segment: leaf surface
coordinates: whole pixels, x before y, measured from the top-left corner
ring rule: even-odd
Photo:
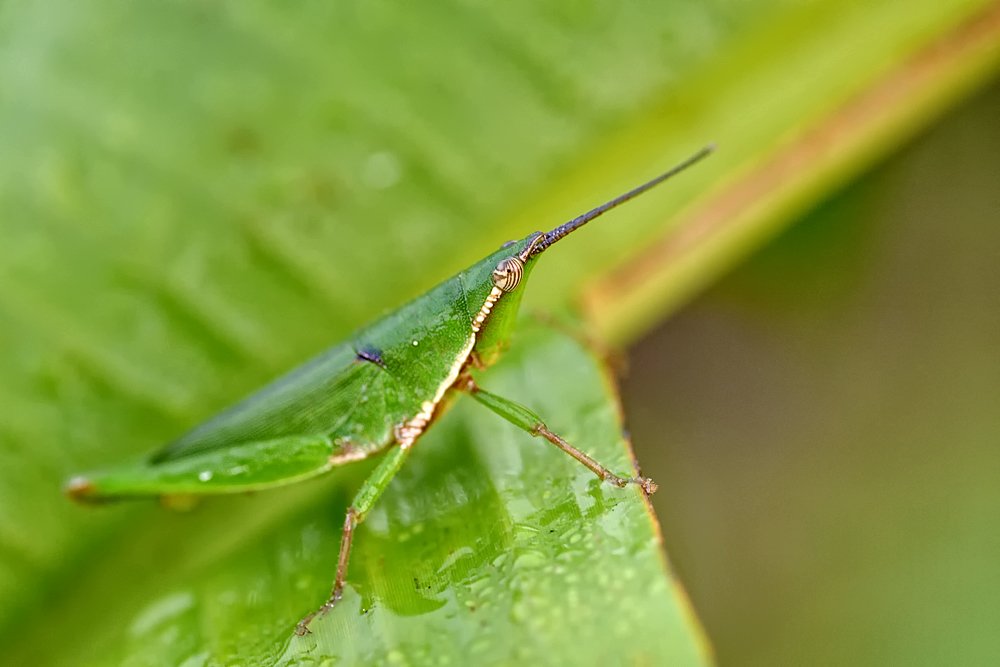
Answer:
[[[468,1],[391,6],[384,3],[166,2],[149,4],[14,0],[0,11],[0,406],[0,656],[57,650],[38,634],[63,604],[86,610],[88,637],[68,623],[58,627],[66,646],[122,630],[91,619],[95,600],[138,611],[148,592],[142,584],[168,565],[182,578],[249,539],[237,527],[281,522],[310,504],[311,490],[255,506],[251,517],[203,524],[139,507],[89,512],[70,506],[57,490],[69,474],[146,454],[278,374],[513,238],[556,224],[657,172],[710,139],[723,149],[709,162],[568,241],[534,276],[528,297],[532,307],[557,308],[587,292],[588,313],[601,329],[625,341],[668,312],[682,296],[722,272],[809,201],[987,75],[997,60],[997,3],[984,0],[772,1],[513,2],[488,8]],[[902,111],[880,124],[840,124],[818,144],[848,147],[813,154],[730,198],[727,188],[759,172],[779,150],[826,126],[837,110],[926,52],[958,55],[905,95],[876,99],[875,108]],[[652,253],[635,280],[608,273],[613,267],[675,234],[696,240],[693,253]],[[720,236],[696,214],[700,206],[728,224]],[[350,488],[360,471],[321,482]],[[240,514],[225,500],[203,511]],[[189,542],[201,545],[197,557],[178,549]]]
[[[340,527],[347,502],[363,471],[346,470],[329,478],[249,496],[211,500],[192,513],[179,516],[148,506],[119,550],[102,553],[71,591],[48,608],[48,623],[29,628],[11,659],[39,664],[321,664],[329,658],[355,665],[399,661],[415,664],[492,664],[567,662],[705,664],[698,628],[680,590],[673,586],[650,507],[638,488],[618,489],[598,481],[589,471],[541,439],[534,439],[464,396],[425,437],[357,535],[347,593],[338,607],[312,624],[313,634],[302,639],[291,635],[295,622],[325,597],[336,561]],[[634,475],[613,386],[597,360],[575,340],[538,324],[523,327],[505,361],[482,376],[483,385],[545,411],[550,425],[617,471]],[[72,630],[55,643],[43,641],[54,620]]]

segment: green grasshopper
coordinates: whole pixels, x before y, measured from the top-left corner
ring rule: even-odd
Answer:
[[[524,283],[538,256],[563,238],[604,213],[646,191],[704,158],[713,150],[710,145],[659,176],[546,233],[536,232],[521,240],[513,241],[460,273],[352,335],[349,340],[335,346],[171,442],[143,463],[75,477],[67,483],[67,494],[79,501],[100,501],[131,497],[229,493],[261,490],[308,479],[339,466],[385,452],[384,456],[346,510],[334,583],[327,601],[296,624],[297,635],[308,634],[310,621],[333,608],[343,594],[353,534],[404,463],[417,440],[438,417],[453,394],[466,392],[492,411],[533,436],[541,436],[583,464],[602,480],[621,488],[634,483],[650,495],[657,487],[649,478],[619,476],[548,429],[541,418],[525,406],[478,388],[469,372],[491,366],[505,349],[521,300]]]

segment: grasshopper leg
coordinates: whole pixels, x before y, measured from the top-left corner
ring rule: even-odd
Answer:
[[[639,485],[647,495],[656,492],[657,486],[652,479],[645,477],[628,478],[617,475],[593,458],[572,445],[560,436],[549,429],[538,415],[523,405],[481,389],[475,383],[470,377],[466,377],[456,386],[472,395],[479,402],[503,418],[534,436],[541,436],[585,466],[602,480],[610,483],[619,488],[623,488],[629,484]]]
[[[409,446],[396,446],[389,451],[374,471],[365,481],[347,510],[342,533],[335,578],[329,598],[320,607],[303,618],[296,626],[295,633],[301,637],[310,633],[309,624],[318,616],[324,615],[338,603],[342,596],[347,574],[352,543],[355,529],[360,525],[395,475],[401,468],[410,450]]]

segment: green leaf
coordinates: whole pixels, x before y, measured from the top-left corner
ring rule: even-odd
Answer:
[[[996,288],[1000,286],[1000,187],[1000,78],[988,90],[950,112],[945,121],[809,212],[802,220],[645,339],[631,355],[631,371],[623,387],[629,425],[643,469],[661,484],[654,498],[674,562],[709,633],[720,664],[884,666],[986,665],[1000,662],[1000,635],[985,630],[984,619],[1000,618],[1000,543],[995,540],[1000,512],[1000,411],[1000,315]]]
[[[0,639],[15,652],[47,646],[31,628],[50,627],[59,600],[80,605],[93,637],[81,637],[70,623],[56,626],[65,645],[120,631],[90,618],[98,602],[140,609],[144,583],[166,565],[194,568],[225,552],[210,521],[201,541],[186,517],[164,519],[138,507],[88,513],[70,506],[57,490],[69,474],[145,454],[275,375],[510,239],[558,222],[641,180],[710,139],[722,148],[710,162],[569,242],[533,278],[530,302],[551,310],[586,292],[588,313],[599,328],[625,341],[670,310],[684,295],[724,271],[803,206],[986,76],[997,60],[996,5],[982,0],[695,2],[516,2],[484,7],[466,0],[426,4],[243,1],[135,3],[14,0],[0,11],[0,406]],[[851,100],[889,80],[943,41],[957,57],[906,95],[886,98],[884,123],[836,125],[835,146],[755,189],[738,188],[784,147],[805,143]],[[607,272],[642,249],[655,251],[675,233],[698,241],[678,255],[652,253],[654,268],[629,281]],[[226,500],[205,512],[231,512],[232,540],[249,539],[236,528],[259,520],[284,521],[293,507],[262,502],[244,517]],[[351,486],[351,475],[322,483]],[[115,570],[100,569],[114,553]]]
[[[47,613],[62,629],[59,642],[44,642],[52,622],[30,627],[6,662],[85,664],[321,664],[327,657],[358,665],[391,662],[459,664],[568,662],[704,664],[698,631],[682,594],[672,588],[651,508],[638,488],[614,489],[543,440],[530,437],[465,397],[420,442],[417,450],[357,535],[347,594],[338,607],[314,623],[311,637],[293,637],[291,631],[299,617],[322,601],[336,563],[340,523],[358,474],[224,501],[207,501],[199,511],[175,518],[159,508],[145,508],[117,549],[104,551],[67,596],[54,603]],[[541,325],[522,328],[509,355],[482,378],[494,391],[518,397],[548,415],[548,423],[617,471],[633,473],[612,382],[593,356],[576,341]]]

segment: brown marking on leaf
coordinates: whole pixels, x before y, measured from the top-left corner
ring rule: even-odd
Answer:
[[[806,131],[776,151],[768,160],[728,185],[704,204],[683,217],[668,235],[592,285],[584,292],[582,305],[590,321],[597,322],[615,317],[607,313],[620,312],[623,296],[635,293],[654,276],[667,272],[681,260],[744,220],[756,210],[765,210],[793,197],[803,180],[802,174],[812,174],[847,162],[864,151],[867,143],[883,129],[900,124],[921,103],[932,99],[940,81],[959,74],[966,59],[998,54],[990,52],[1000,51],[1000,2],[995,2],[986,9],[919,51]]]

